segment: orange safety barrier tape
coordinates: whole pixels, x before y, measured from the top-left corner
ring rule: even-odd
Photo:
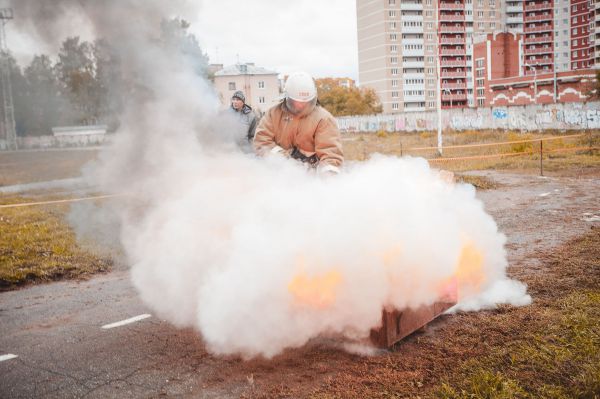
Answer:
[[[464,160],[485,159],[506,157],[513,156],[525,155],[534,154],[539,154],[539,151],[535,150],[531,151],[514,153],[505,153],[489,155],[470,156],[464,157],[460,157],[438,158],[426,159],[430,162],[440,162],[449,161]],[[544,150],[543,153],[563,152],[570,151],[578,151],[593,150],[600,149],[600,147],[574,147],[572,148],[565,148],[550,150]]]
[[[483,159],[492,158],[497,158],[513,156],[527,155],[537,153],[537,151],[526,151],[528,152],[509,153],[505,153],[489,155],[470,156],[466,157],[439,158],[427,159],[430,162],[442,162],[446,161],[465,160]]]
[[[562,148],[550,150],[544,150],[543,153],[551,153],[560,152],[577,151],[596,150],[600,149],[600,147],[572,147],[570,148]]]
[[[91,200],[95,200],[111,198],[123,196],[126,194],[114,194],[112,195],[107,195],[87,197],[69,199],[59,200],[55,200],[36,202],[24,203],[8,204],[0,205],[0,209],[13,208],[19,207],[32,206],[52,204],[67,203],[84,201]]]
[[[523,140],[504,142],[494,143],[474,144],[470,144],[450,146],[443,146],[442,149],[465,148],[477,147],[496,146],[510,144],[517,144],[521,143],[534,142],[556,140],[560,139],[569,138],[588,136],[588,134],[575,134],[577,135],[555,136],[557,137],[542,138]],[[437,150],[439,147],[416,147],[407,149],[404,151],[409,151],[413,150],[417,151],[426,150]]]

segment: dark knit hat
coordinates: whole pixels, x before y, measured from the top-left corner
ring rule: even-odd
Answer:
[[[245,103],[245,97],[243,92],[241,91],[237,91],[233,94],[232,99],[237,98],[241,100],[241,101]]]

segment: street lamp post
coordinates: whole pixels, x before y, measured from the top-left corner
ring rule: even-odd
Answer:
[[[450,89],[446,88],[444,88],[443,91],[449,95],[450,101],[450,107],[452,110],[453,105],[452,98],[452,93]]]
[[[534,76],[534,104],[537,104],[537,70],[531,65],[527,63],[525,63],[525,66],[530,68],[533,70]]]
[[[557,67],[556,61],[553,66],[553,70],[554,92],[553,90],[554,94],[553,99],[554,103],[557,103],[558,99],[558,93],[557,91],[558,89],[557,76],[556,66]]]
[[[437,134],[437,150],[439,155],[441,156],[443,151],[442,138],[442,129],[441,90],[442,79],[441,78],[441,56],[440,51],[439,24],[439,11],[437,11],[436,16],[436,29],[435,33],[436,37],[436,51],[438,56],[436,57],[437,61],[436,70],[437,77],[436,86],[436,93],[437,101],[436,101],[438,129]]]

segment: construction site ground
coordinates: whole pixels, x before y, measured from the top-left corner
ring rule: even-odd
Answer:
[[[0,356],[13,353],[16,357],[0,362],[0,397],[21,398],[117,397],[280,398],[310,397],[314,398],[493,397],[600,397],[600,167],[587,166],[584,174],[573,168],[544,178],[529,170],[463,172],[472,178],[493,183],[494,188],[478,191],[478,196],[506,236],[510,276],[528,284],[533,303],[525,307],[502,306],[493,310],[445,315],[390,349],[370,356],[348,353],[342,349],[342,342],[317,337],[302,348],[291,349],[272,359],[244,360],[238,357],[219,357],[207,352],[199,334],[191,329],[181,330],[153,316],[116,328],[103,329],[107,324],[152,312],[144,306],[130,283],[127,265],[116,263],[112,270],[81,279],[23,285],[0,293]]]

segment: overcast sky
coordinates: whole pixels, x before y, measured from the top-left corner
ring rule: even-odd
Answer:
[[[302,68],[317,77],[349,77],[357,79],[358,75],[356,17],[355,0],[300,0],[292,1],[270,0],[220,0],[222,1],[204,1],[198,22],[191,26],[213,63],[234,64],[239,53],[239,62],[253,62],[258,66],[269,67],[283,73]]]
[[[292,1],[270,0],[206,0],[199,3],[198,12],[195,16],[181,15],[192,22],[191,31],[197,36],[204,51],[208,53],[211,63],[233,64],[237,62],[253,62],[257,65],[285,73],[295,70],[305,70],[316,77],[343,77],[358,78],[358,66],[355,0],[298,0]],[[19,18],[15,14],[15,19],[7,25],[8,45],[22,65],[28,63],[35,52],[56,55],[58,48],[50,49],[39,46],[34,38],[27,36],[26,32],[18,32],[15,28]],[[73,33],[89,40],[91,33],[74,18],[70,20]]]

